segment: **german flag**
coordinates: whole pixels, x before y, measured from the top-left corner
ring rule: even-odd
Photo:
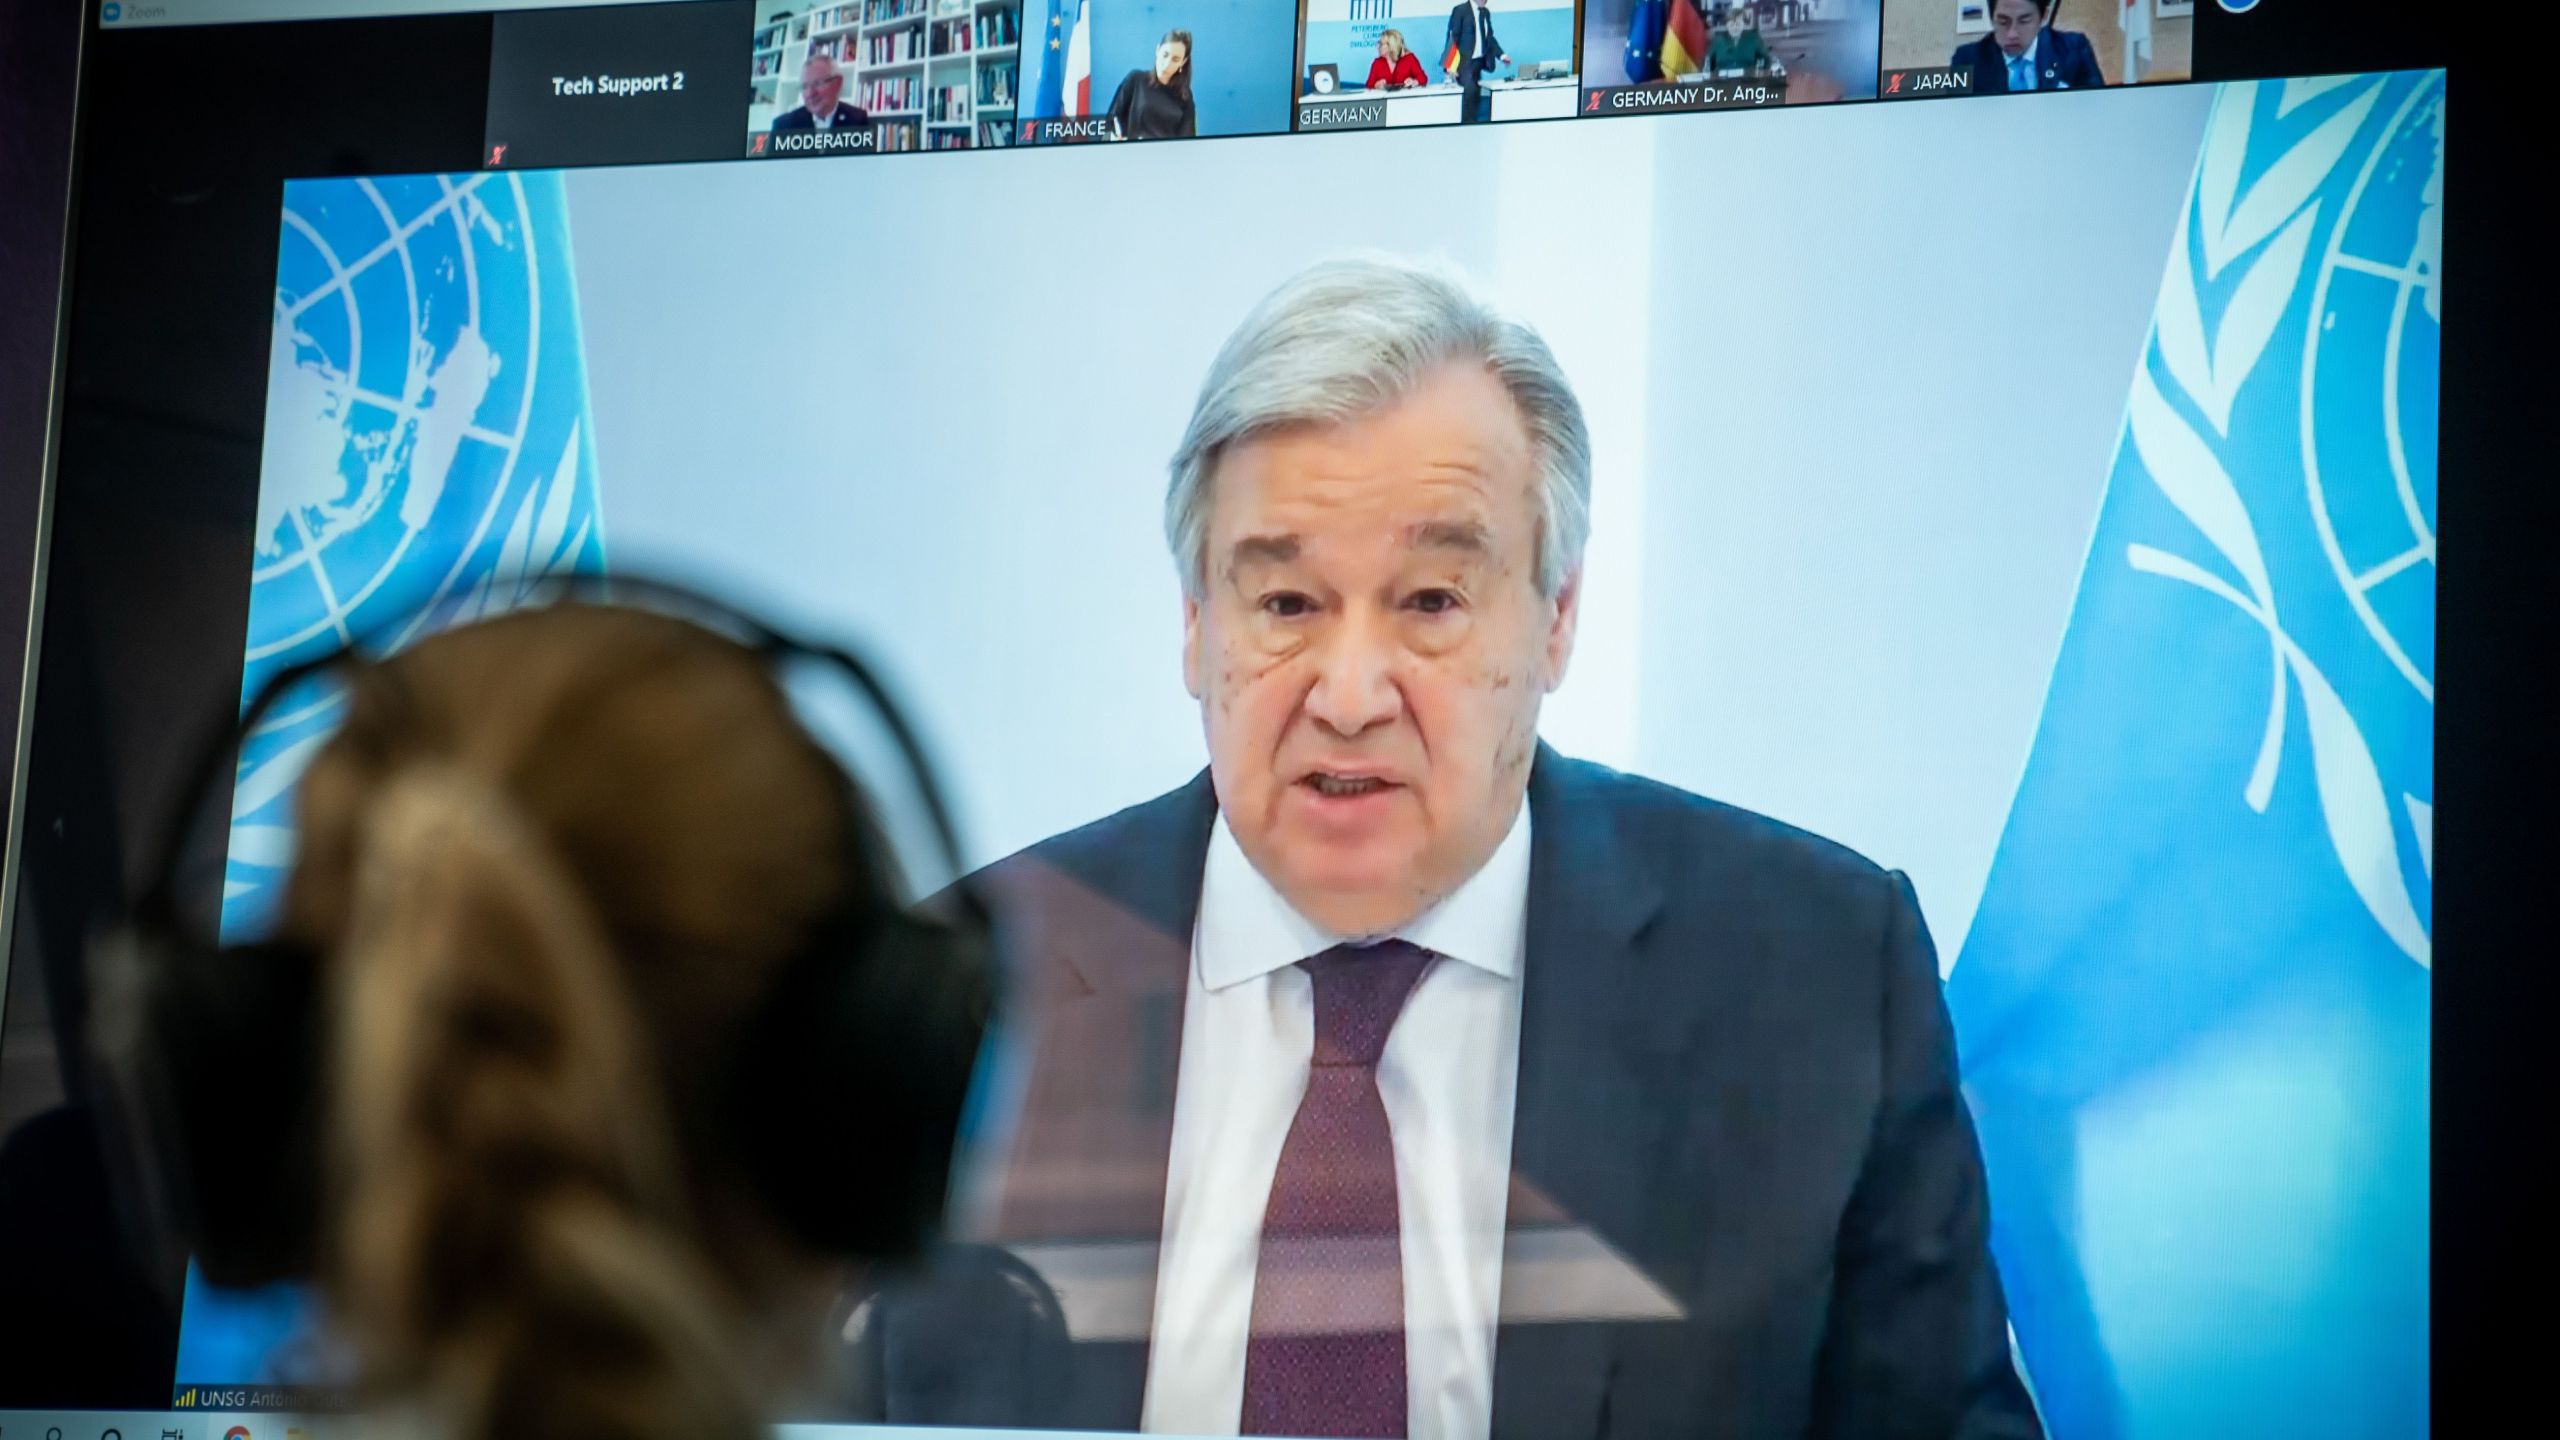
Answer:
[[[1445,77],[1453,84],[1457,81],[1461,56],[1459,47],[1453,40],[1443,58],[1442,69]]]
[[[1706,67],[1709,44],[1709,28],[1696,0],[1670,0],[1669,16],[1660,52],[1660,71],[1667,79],[1704,71]]]

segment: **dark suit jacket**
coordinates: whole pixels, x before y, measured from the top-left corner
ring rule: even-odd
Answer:
[[[2084,34],[2047,27],[2040,31],[2032,60],[2038,90],[2103,88],[2106,83],[2090,41]],[[1955,68],[1972,70],[1974,94],[2009,93],[2008,61],[1995,41],[1987,37],[1959,47],[1950,62]]]
[[[1493,1434],[1530,1440],[1612,1437],[2027,1437],[2040,1431],[2011,1361],[1977,1145],[1961,1095],[1934,953],[1907,882],[1822,839],[1671,788],[1540,749],[1528,788],[1533,827],[1509,1229],[1595,1236],[1671,1301],[1659,1318],[1565,1316],[1506,1264],[1493,1374]],[[1134,1429],[1140,1420],[1191,941],[1216,801],[1205,773],[1182,789],[1036,846],[980,874],[1015,969],[996,1075],[1011,1075],[955,1191],[969,1250],[939,1291],[929,1275],[867,1327],[875,1392],[865,1414],[894,1421]],[[1064,1325],[986,1305],[957,1298],[1038,1292],[990,1254],[1097,1256],[1130,1255],[1122,1331],[1067,1339]],[[1070,1323],[1095,1266],[1052,1274]]]
[[[1475,25],[1473,0],[1462,0],[1451,12],[1447,34],[1441,53],[1445,57],[1452,46],[1456,47],[1462,70],[1472,57]],[[1496,33],[1492,14],[1488,8],[1483,19],[1484,31],[1483,53],[1480,70],[1490,71],[1504,52]]]
[[[771,128],[771,133],[778,134],[794,131],[816,131],[815,118],[805,105],[778,115]],[[839,101],[834,114],[834,129],[867,124],[870,118],[866,111],[849,103]]]

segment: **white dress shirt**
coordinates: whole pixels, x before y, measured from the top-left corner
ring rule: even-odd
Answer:
[[[1313,1040],[1312,980],[1295,964],[1340,942],[1297,913],[1253,867],[1220,817],[1209,845],[1186,995],[1143,1427],[1153,1433],[1237,1435],[1262,1223],[1283,1144],[1306,1085]],[[1377,1070],[1395,1149],[1406,1314],[1409,1434],[1413,1440],[1483,1440],[1490,1432],[1493,1368],[1517,1078],[1531,827],[1526,803],[1487,864],[1446,899],[1395,934],[1442,957],[1424,976],[1390,1033]]]

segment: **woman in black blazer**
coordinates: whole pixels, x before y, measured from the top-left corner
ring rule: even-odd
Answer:
[[[1196,113],[1191,91],[1191,33],[1183,28],[1168,31],[1157,47],[1153,70],[1132,70],[1121,83],[1108,109],[1116,139],[1188,138],[1196,135]]]

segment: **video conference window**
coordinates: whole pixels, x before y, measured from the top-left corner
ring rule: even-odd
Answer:
[[[485,614],[556,569],[681,573],[875,646],[948,764],[971,863],[1019,924],[1017,994],[983,1076],[945,1255],[855,1309],[840,1335],[849,1419],[1173,1433],[1524,1435],[1755,1433],[1891,1433],[1913,1405],[1969,1414],[1956,1433],[2087,1435],[2423,1434],[2427,1292],[2436,438],[2445,88],[2441,73],[2127,90],[2090,105],[1839,110],[1760,123],[1736,146],[1726,117],[1126,148],[1078,165],[1017,153],[975,167],[719,165],[300,181],[287,186],[246,684],[389,613]],[[907,339],[775,366],[770,274],[738,263],[736,217],[790,213],[840,234],[887,207],[939,238],[895,287],[854,265],[796,274],[794,304]],[[292,1299],[195,1287],[178,1349],[180,1386],[326,1379],[326,1349]],[[251,737],[226,880],[233,915],[272,903],[315,713]],[[1441,187],[1337,226],[1224,224],[1263,203],[1413,171],[1418,145]],[[1947,302],[2002,255],[2070,258],[2032,307]],[[1405,987],[1381,1000],[1340,990],[1348,935]],[[1136,68],[1176,7],[1157,4],[1096,53]],[[1104,383],[1059,383],[1059,341],[1110,358]],[[1521,205],[1560,174],[1613,208]],[[1026,257],[1023,228],[1110,241]],[[1244,43],[1194,5],[1200,59]],[[1323,1163],[1357,1180],[1330,1211],[1310,1197]],[[1709,285],[1715,337],[1675,303]],[[1879,264],[1874,216],[1911,217]],[[1735,195],[1790,223],[1729,224]],[[1983,154],[2036,183],[1983,186]]]
[[[824,0],[820,3],[783,4],[762,12],[751,38],[750,154],[885,152],[1001,146],[1014,142],[1020,78],[1022,0]]]
[[[1299,130],[1394,127],[1572,116],[1578,105],[1578,8],[1573,0],[1301,0]]]
[[[1583,49],[1586,91],[1643,86],[1654,92],[1640,102],[1586,104],[1586,113],[1608,113],[1624,108],[1693,108],[1820,103],[1873,97],[1877,88],[1871,65],[1878,46],[1879,0],[1584,0]],[[1695,101],[1654,104],[1695,93]]]
[[[2004,94],[2184,80],[2192,74],[2194,0],[1884,0],[1881,95],[1892,99],[1942,94]]]
[[[1016,134],[1023,143],[1043,144],[1187,138],[1283,132],[1290,126],[1284,82],[1294,46],[1292,16],[1281,0],[1028,0],[1027,17],[1040,17],[1025,53],[1023,104]]]

